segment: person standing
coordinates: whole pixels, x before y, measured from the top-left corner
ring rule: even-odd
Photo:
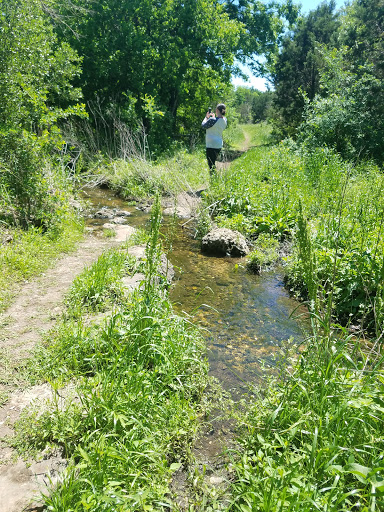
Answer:
[[[202,128],[206,130],[206,155],[211,177],[215,172],[215,166],[217,158],[223,146],[223,141],[222,134],[227,125],[227,120],[225,116],[226,110],[226,106],[223,104],[218,104],[216,108],[216,117],[209,109],[202,123]]]

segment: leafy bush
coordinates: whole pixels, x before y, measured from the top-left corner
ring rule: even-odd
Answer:
[[[384,104],[382,100],[384,91],[382,80],[366,73],[362,78],[358,79],[351,75],[345,83],[339,84],[339,89],[325,98],[317,97],[310,103],[308,103],[304,112],[304,120],[299,129],[298,142],[304,144],[312,149],[318,147],[324,146],[335,149],[343,158],[355,160],[364,159],[373,159],[379,164],[383,164],[383,147],[384,125],[383,120]]]
[[[53,170],[46,158],[45,148],[47,144],[25,131],[11,130],[7,132],[0,132],[0,189],[2,193],[0,201],[0,217],[9,224],[18,225],[25,228],[30,225],[47,229],[58,223],[68,208],[68,193],[64,192],[65,186],[58,170]]]

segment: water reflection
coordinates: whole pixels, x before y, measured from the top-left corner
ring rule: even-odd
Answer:
[[[305,323],[289,316],[298,307],[298,303],[289,297],[283,286],[282,277],[279,272],[264,273],[260,276],[249,274],[244,267],[244,259],[207,257],[200,252],[199,243],[191,238],[191,230],[182,228],[183,221],[177,222],[176,229],[171,225],[172,219],[168,217],[164,221],[162,230],[167,240],[171,236],[172,252],[167,256],[176,268],[176,280],[170,291],[170,297],[176,311],[183,312],[193,316],[195,322],[203,328],[206,336],[211,373],[220,379],[227,389],[236,389],[236,395],[248,389],[247,383],[258,381],[262,365],[274,365],[273,356],[281,345],[282,341],[292,337],[298,342],[302,341]],[[132,215],[129,219],[129,224],[138,227],[143,227],[148,220],[148,215],[132,207],[106,190],[95,189],[87,192],[96,208],[106,206],[128,210]],[[305,312],[301,305],[297,314]]]
[[[247,391],[247,382],[257,382],[262,365],[274,365],[273,356],[281,345],[282,341],[292,337],[298,342],[303,339],[303,328],[305,324],[290,316],[299,304],[290,298],[284,288],[281,274],[277,272],[265,273],[261,276],[249,274],[244,267],[244,259],[207,257],[201,253],[197,242],[191,240],[189,234],[181,229],[173,243],[173,251],[170,257],[171,262],[181,269],[176,274],[177,281],[171,290],[170,295],[176,310],[192,314],[196,322],[207,330],[206,334],[211,372],[221,380],[225,380],[225,387]],[[301,306],[296,314],[305,312]]]

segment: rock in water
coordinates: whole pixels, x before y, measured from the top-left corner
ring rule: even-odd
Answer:
[[[227,255],[235,257],[241,257],[247,255],[249,252],[245,237],[241,233],[225,228],[218,228],[210,231],[202,240],[202,251],[217,256],[225,256]]]

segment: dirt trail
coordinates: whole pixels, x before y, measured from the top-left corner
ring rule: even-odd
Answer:
[[[52,390],[48,383],[28,388],[27,378],[23,377],[24,367],[34,348],[62,315],[64,297],[74,279],[85,267],[90,265],[108,248],[125,241],[136,229],[127,225],[109,225],[107,220],[104,227],[111,227],[117,235],[111,240],[89,234],[74,253],[63,257],[51,268],[38,278],[25,282],[13,303],[0,317],[0,403],[6,401],[0,409],[0,512],[21,512],[42,510],[37,497],[48,485],[52,485],[66,466],[66,462],[58,453],[45,458],[43,453],[40,459],[24,461],[17,457],[15,451],[3,441],[4,436],[13,436],[12,426],[19,417],[23,409],[32,403],[41,402],[52,397]],[[181,193],[176,200],[169,200],[163,204],[165,214],[175,214],[184,219],[194,214],[199,202],[199,192]],[[138,285],[134,278],[131,286]]]
[[[126,240],[134,230],[130,225],[114,226],[116,237],[108,240],[90,235],[79,245],[77,251],[58,260],[56,265],[38,278],[23,285],[18,296],[5,313],[0,316],[0,397],[8,396],[8,400],[0,409],[0,512],[17,512],[38,510],[37,505],[32,503],[34,498],[49,483],[49,479],[53,480],[65,466],[65,462],[59,454],[44,460],[26,462],[16,458],[14,451],[1,441],[4,436],[13,435],[12,425],[19,417],[22,410],[37,399],[43,400],[51,396],[50,386],[46,384],[23,390],[27,382],[22,377],[24,363],[44,334],[51,329],[61,314],[64,296],[76,275],[96,260],[105,249]]]
[[[243,129],[244,139],[241,149],[242,152],[246,152],[251,146],[251,136],[247,131]]]

